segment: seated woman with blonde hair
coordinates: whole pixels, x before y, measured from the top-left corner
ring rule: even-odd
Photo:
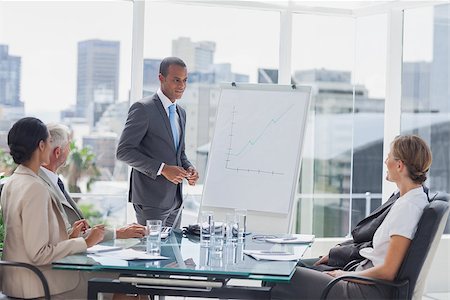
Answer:
[[[52,197],[43,181],[38,177],[38,171],[40,166],[49,162],[49,156],[52,148],[50,144],[51,138],[45,125],[39,119],[27,117],[19,120],[13,125],[8,134],[8,143],[11,155],[18,166],[13,175],[9,178],[2,191],[1,198],[1,204],[5,230],[5,236],[3,254],[3,259],[12,261],[28,263],[36,266],[42,271],[48,282],[52,298],[70,299],[77,298],[87,298],[87,282],[86,275],[76,271],[53,270],[51,265],[52,261],[60,259],[68,255],[84,252],[90,247],[103,240],[104,230],[102,226],[93,227],[86,238],[78,237],[83,226],[83,222],[75,223],[71,235],[69,237],[60,209],[60,203]],[[41,281],[30,271],[25,269],[11,268],[4,268],[2,287],[4,293],[8,296],[16,298],[34,298],[43,297],[43,291]]]
[[[372,247],[360,249],[360,255],[365,259],[359,264],[354,272],[349,272],[338,270],[323,272],[299,266],[289,284],[276,284],[272,290],[272,299],[318,299],[326,286],[332,279],[349,273],[384,280],[394,280],[415,234],[418,223],[428,202],[428,198],[423,189],[422,185],[426,179],[426,175],[432,163],[432,155],[429,147],[420,137],[412,135],[397,136],[391,144],[390,151],[385,161],[387,169],[386,179],[396,184],[401,195],[395,202],[384,220],[374,234]],[[360,282],[342,281],[332,288],[328,298],[337,299],[369,299],[392,298],[390,288]]]

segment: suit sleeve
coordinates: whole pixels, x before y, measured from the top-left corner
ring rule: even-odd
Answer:
[[[69,255],[86,251],[87,246],[85,240],[82,238],[69,239],[60,241],[55,244],[50,241],[50,231],[60,230],[57,228],[50,228],[49,221],[50,214],[54,214],[52,205],[52,201],[49,193],[45,186],[37,182],[32,185],[25,193],[24,197],[30,200],[24,202],[22,209],[22,218],[24,242],[25,250],[33,264],[40,265],[45,265]]]
[[[130,108],[125,126],[120,138],[116,154],[117,159],[126,163],[140,172],[156,180],[158,170],[161,165],[162,161],[157,160],[149,157],[140,151],[139,150],[139,146],[148,129],[149,123],[149,119],[144,106],[141,102],[135,102]]]

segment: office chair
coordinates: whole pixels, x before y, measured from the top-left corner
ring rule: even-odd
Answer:
[[[392,299],[421,299],[424,290],[427,276],[434,256],[448,218],[449,210],[449,203],[450,195],[443,193],[437,193],[429,198],[431,202],[425,208],[422,216],[418,224],[418,228],[394,281],[388,281],[355,275],[346,275],[333,279],[322,292],[321,299],[326,299],[330,291],[335,284],[342,280],[355,279],[366,282],[393,287]]]
[[[41,281],[43,287],[44,295],[44,299],[49,300],[50,300],[50,293],[48,283],[45,277],[41,271],[36,267],[32,265],[25,263],[18,262],[6,261],[0,260],[0,267],[14,267],[25,268],[35,273]],[[0,291],[1,298],[4,299],[3,295]]]

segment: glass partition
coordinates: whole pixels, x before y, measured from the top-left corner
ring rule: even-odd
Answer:
[[[431,147],[433,155],[433,161],[429,174],[429,178],[425,184],[433,191],[450,191],[450,91],[449,87],[450,77],[450,4],[441,5],[405,10],[404,15],[404,42],[403,53],[401,130],[403,134],[417,134],[427,141]],[[450,226],[448,222],[445,233],[450,233]]]
[[[3,176],[8,176],[14,167],[7,153],[9,151],[6,141],[7,133],[14,122],[24,116],[34,116],[41,119],[44,123],[57,122],[66,124],[72,131],[72,154],[65,169],[59,170],[69,192],[84,193],[108,194],[115,193],[111,197],[121,197],[124,206],[128,188],[112,190],[108,185],[116,186],[127,185],[127,168],[115,160],[115,149],[124,124],[128,107],[128,96],[131,83],[131,43],[133,3],[126,1],[109,1],[103,2],[79,1],[0,1],[0,173],[4,172]],[[100,202],[99,198],[91,198],[94,208]],[[104,210],[100,213],[107,217]],[[121,222],[126,223],[122,216]]]
[[[299,190],[298,219],[297,230],[301,232],[311,232],[320,237],[343,236],[347,235],[356,223],[381,204],[382,156],[385,85],[386,37],[387,15],[378,15],[360,18],[294,14],[293,23],[293,54],[292,59],[293,79],[296,83],[309,85],[313,87],[312,103],[305,143]]]

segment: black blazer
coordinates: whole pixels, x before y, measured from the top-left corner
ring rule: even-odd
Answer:
[[[376,209],[368,216],[359,222],[352,231],[352,235],[353,239],[344,242],[332,248],[329,253],[329,259],[328,264],[329,266],[342,268],[350,262],[356,260],[363,259],[359,254],[359,250],[363,248],[371,247],[374,234],[386,217],[392,206],[399,197],[399,193],[395,193],[382,205]],[[423,188],[428,198],[428,189],[424,186]]]

